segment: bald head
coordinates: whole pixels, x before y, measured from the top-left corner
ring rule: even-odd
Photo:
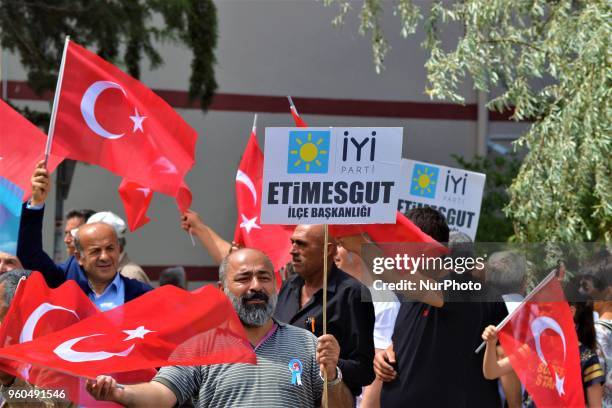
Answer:
[[[324,239],[324,225],[318,224],[314,224],[310,225],[306,224],[303,224],[296,226],[295,231],[303,235],[310,240],[314,242],[320,242],[321,245],[323,245]]]
[[[22,265],[18,258],[14,255],[4,252],[0,251],[0,273],[4,273],[12,270],[19,269],[23,269]]]
[[[274,267],[268,256],[260,250],[253,248],[242,248],[233,251],[222,260],[219,270],[219,281],[225,288],[229,269],[235,270],[247,265],[259,265],[263,266],[273,274]]]
[[[242,323],[248,327],[257,327],[262,326],[268,322],[274,311],[277,299],[275,285],[274,268],[271,261],[265,254],[258,250],[250,248],[244,248],[232,252],[222,261],[219,274],[220,282],[225,294],[229,297]]]
[[[290,253],[292,257],[292,264],[296,273],[306,280],[312,278],[316,279],[323,274],[324,240],[324,225],[307,225],[303,224],[296,227],[291,237],[292,246]],[[336,251],[334,242],[330,237],[327,250],[328,261],[330,266]]]
[[[74,243],[76,250],[75,256],[84,270],[88,278],[95,283],[106,284],[111,282],[114,278],[117,272],[119,256],[120,252],[118,239],[115,231],[113,227],[107,224],[101,223],[83,224],[78,230],[75,236]]]

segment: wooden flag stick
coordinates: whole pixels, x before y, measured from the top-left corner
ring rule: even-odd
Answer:
[[[324,239],[323,266],[323,303],[322,307],[323,329],[323,335],[327,335],[327,292],[328,270],[328,255],[329,233],[328,226],[326,223],[324,226]],[[323,402],[323,408],[328,408],[328,383],[327,372],[325,369],[324,374]]]

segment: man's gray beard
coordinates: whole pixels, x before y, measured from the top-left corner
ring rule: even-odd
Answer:
[[[245,304],[243,301],[243,296],[237,297],[230,291],[226,288],[224,288],[224,292],[232,302],[233,306],[241,321],[245,326],[252,327],[258,327],[262,326],[270,319],[274,312],[277,301],[277,294],[275,293],[269,297],[267,304]]]

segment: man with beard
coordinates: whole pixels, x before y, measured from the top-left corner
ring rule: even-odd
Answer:
[[[372,364],[374,353],[373,331],[375,316],[370,293],[367,288],[358,281],[334,265],[334,258],[336,251],[336,243],[329,243],[326,253],[328,258],[327,313],[327,331],[336,337],[342,346],[339,363],[345,382],[355,397],[360,395],[362,387],[370,384],[375,379]],[[279,300],[275,315],[278,320],[312,331],[316,335],[322,334],[323,320],[323,279],[324,227],[320,225],[297,225],[291,238],[292,265],[296,274],[285,281],[279,295]]]
[[[97,399],[112,401],[128,406],[182,406],[195,396],[196,407],[228,407],[251,406],[284,408],[288,406],[311,407],[320,405],[323,384],[322,375],[327,373],[329,403],[331,407],[352,407],[352,395],[342,381],[337,365],[340,348],[335,338],[331,335],[316,337],[305,330],[278,322],[272,316],[277,299],[273,265],[265,254],[255,249],[246,248],[234,251],[222,260],[219,272],[220,286],[230,299],[246,331],[248,339],[257,357],[257,365],[243,364],[220,364],[205,366],[178,366],[164,367],[151,382],[118,388],[114,379],[108,376],[100,376],[88,385],[88,391]]]

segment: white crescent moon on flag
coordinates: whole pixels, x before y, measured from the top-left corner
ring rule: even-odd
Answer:
[[[33,334],[39,319],[43,317],[46,313],[55,310],[62,310],[68,312],[72,314],[78,319],[80,318],[75,311],[48,303],[42,303],[33,311],[27,319],[22,329],[19,340],[19,343],[22,343],[33,340]]]
[[[91,130],[92,131],[102,137],[109,139],[117,139],[125,135],[125,133],[117,134],[109,132],[100,125],[95,117],[95,106],[97,99],[102,92],[110,88],[119,89],[127,97],[126,93],[121,86],[113,82],[107,81],[95,81],[85,92],[82,98],[80,107],[82,115],[86,123]]]
[[[256,206],[257,202],[257,194],[256,189],[252,181],[248,175],[239,169],[238,170],[236,176],[236,181],[244,184],[250,191],[253,197],[254,203]]]
[[[82,340],[88,338],[103,335],[99,333],[98,334],[94,334],[71,339],[64,342],[54,349],[54,353],[63,360],[71,362],[75,362],[98,361],[107,359],[113,357],[123,357],[128,355],[134,348],[134,344],[133,344],[125,350],[121,352],[115,353],[103,351],[87,352],[82,352],[71,349],[73,346]]]
[[[544,364],[548,365],[543,354],[540,341],[540,336],[546,329],[550,329],[557,333],[561,338],[563,343],[563,347],[564,361],[566,356],[566,340],[563,331],[561,327],[557,322],[557,321],[549,317],[543,316],[539,317],[532,321],[531,326],[531,330],[534,335],[535,342],[537,355]]]

